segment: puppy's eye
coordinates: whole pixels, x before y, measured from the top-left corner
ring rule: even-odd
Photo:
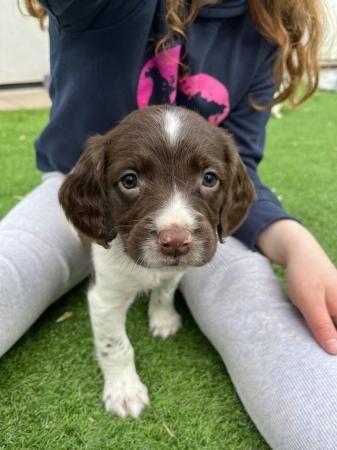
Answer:
[[[136,174],[131,172],[129,173],[127,173],[121,177],[120,182],[121,184],[124,188],[129,190],[134,189],[138,186],[138,179]]]
[[[202,183],[203,186],[210,187],[215,187],[218,182],[218,178],[216,174],[212,172],[206,172],[204,175]]]

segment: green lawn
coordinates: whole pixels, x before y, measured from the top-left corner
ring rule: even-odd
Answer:
[[[142,379],[150,387],[151,405],[138,420],[114,418],[105,413],[100,400],[102,384],[100,372],[95,361],[83,283],[49,309],[32,328],[0,362],[0,449],[72,449],[155,450],[159,449],[214,450],[262,450],[268,447],[245,412],[235,392],[221,360],[197,328],[182,301],[177,306],[183,316],[184,328],[174,337],[164,341],[151,338],[147,332],[146,299],[141,300],[134,305],[128,317],[128,331],[136,353],[138,369]],[[336,94],[320,93],[293,113],[286,112],[283,119],[270,121],[266,157],[261,170],[264,181],[280,195],[287,209],[299,218],[317,236],[332,259],[337,263],[336,205],[337,201],[337,149]],[[0,112],[0,215],[4,215],[27,192],[39,183],[40,175],[34,167],[34,154],[31,143],[47,119],[47,111],[13,112]],[[72,311],[75,315],[59,324],[55,320],[66,311]]]

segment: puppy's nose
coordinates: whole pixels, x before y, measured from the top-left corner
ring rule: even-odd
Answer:
[[[160,247],[161,252],[165,255],[170,256],[178,256],[187,254],[191,246],[192,240],[191,234],[188,230],[181,228],[177,227],[173,227],[168,229],[160,231],[158,236],[158,240]]]

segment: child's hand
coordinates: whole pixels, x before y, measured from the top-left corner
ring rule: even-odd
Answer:
[[[258,239],[258,245],[266,256],[286,268],[286,278],[289,297],[299,309],[305,318],[310,329],[319,343],[328,353],[337,354],[337,332],[332,318],[337,318],[337,270],[314,238],[304,227],[293,221],[285,220],[276,222],[264,231]]]
[[[295,250],[290,258],[286,267],[286,278],[289,296],[294,304],[299,308],[306,320],[313,334],[322,347],[328,352],[332,354],[337,354],[337,332],[334,324],[332,318],[337,319],[337,271],[321,248],[316,249],[307,247],[309,248]]]

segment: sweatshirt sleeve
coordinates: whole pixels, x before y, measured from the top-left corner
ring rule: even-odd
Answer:
[[[52,16],[56,21],[61,29],[68,32],[73,32],[84,31],[92,27],[107,26],[110,24],[105,21],[113,17],[116,22],[126,16],[140,0],[83,0],[38,0],[42,7],[47,10],[49,16]]]
[[[233,109],[223,125],[228,129],[233,136],[238,146],[241,157],[254,184],[256,191],[256,199],[253,203],[247,218],[241,226],[233,235],[253,250],[257,250],[256,245],[257,238],[262,231],[274,222],[279,220],[286,219],[296,220],[283,209],[281,204],[275,195],[261,181],[257,172],[257,168],[263,157],[266,131],[266,125],[270,115],[270,111],[258,111],[251,106],[248,98],[252,98],[258,105],[270,104],[273,98],[274,91],[273,74],[273,69],[275,57],[275,47],[271,51],[269,43],[269,50],[264,52],[266,55],[258,66],[249,90],[244,96],[238,106]]]

